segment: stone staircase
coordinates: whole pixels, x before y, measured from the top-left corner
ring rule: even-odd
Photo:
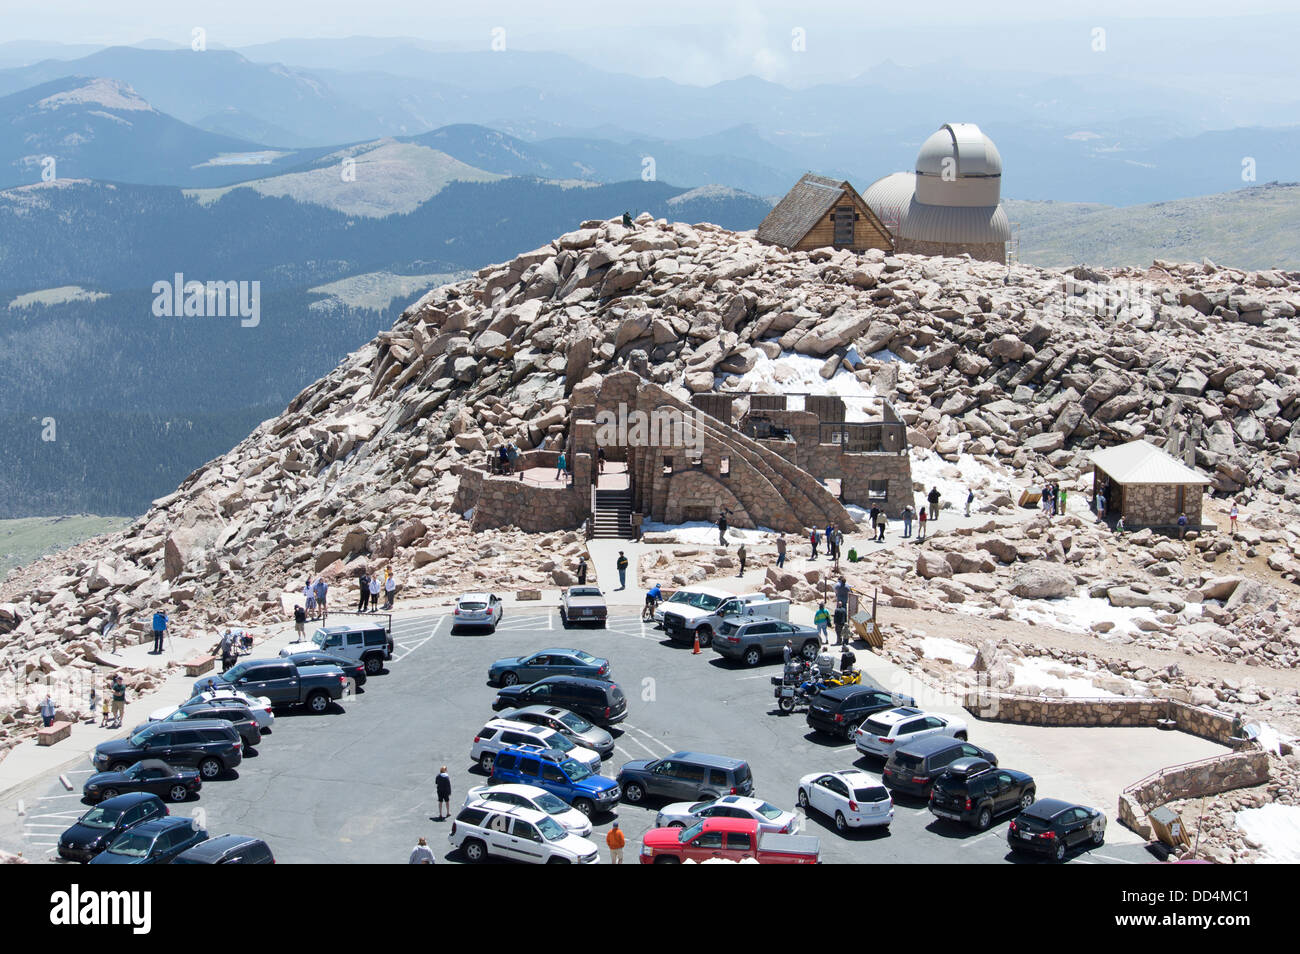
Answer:
[[[595,509],[593,515],[593,538],[633,539],[633,531],[631,523],[632,497],[630,489],[612,490],[596,489],[595,494]]]

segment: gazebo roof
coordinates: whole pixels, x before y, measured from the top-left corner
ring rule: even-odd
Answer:
[[[1120,484],[1208,485],[1211,481],[1199,472],[1185,465],[1161,449],[1142,439],[1095,452],[1091,456],[1092,463]]]

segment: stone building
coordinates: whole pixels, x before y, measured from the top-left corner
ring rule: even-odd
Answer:
[[[1105,493],[1107,518],[1123,516],[1126,527],[1176,527],[1179,514],[1185,513],[1188,527],[1195,528],[1202,524],[1202,493],[1211,480],[1147,441],[1138,440],[1095,452],[1090,456],[1093,463],[1093,503],[1098,492]]]
[[[822,247],[843,248],[858,252],[873,248],[892,252],[893,244],[889,231],[855,189],[846,181],[838,181],[810,173],[805,174],[777,204],[759,225],[756,236],[759,241],[793,250],[809,250]]]

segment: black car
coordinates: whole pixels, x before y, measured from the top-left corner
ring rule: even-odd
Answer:
[[[500,689],[493,705],[494,711],[538,705],[559,707],[577,713],[595,724],[606,727],[626,719],[627,702],[623,692],[617,684],[606,680],[574,676],[550,676],[527,685],[507,685]]]
[[[90,864],[167,864],[182,852],[207,839],[207,832],[195,826],[190,818],[168,817],[148,821],[129,830],[117,837],[106,849],[91,860]]]
[[[807,715],[807,724],[817,732],[838,736],[851,740],[856,729],[865,719],[876,713],[900,706],[913,706],[917,703],[912,697],[902,694],[892,694],[880,687],[867,685],[845,685],[824,690],[815,696],[810,705]]]
[[[184,722],[203,719],[228,721],[235,728],[246,748],[255,748],[261,740],[261,729],[246,705],[230,702],[191,702],[183,705],[163,719],[140,724],[132,730],[132,735],[150,725]]]
[[[168,815],[168,809],[156,795],[140,792],[135,792],[104,800],[86,812],[60,836],[57,850],[61,858],[85,863],[107,848],[119,835],[145,822]]]
[[[285,657],[300,667],[322,665],[337,666],[347,676],[353,679],[357,688],[361,688],[367,681],[367,663],[351,659],[335,654],[323,651],[307,649],[295,652]]]
[[[891,753],[882,770],[882,782],[893,790],[928,798],[933,782],[956,760],[964,758],[981,758],[996,767],[998,763],[995,754],[965,740],[943,735],[934,735],[906,743]]]
[[[83,797],[92,802],[110,799],[127,792],[145,792],[173,802],[183,801],[199,791],[202,785],[198,770],[177,768],[157,759],[143,759],[121,772],[104,772],[92,774],[83,787]]]
[[[160,759],[174,766],[192,766],[197,768],[202,778],[211,780],[242,762],[242,741],[236,729],[229,722],[214,720],[188,720],[180,723],[157,722],[149,723],[127,738],[101,743],[95,749],[93,763],[98,771],[123,771],[131,765],[144,759]]]
[[[1013,852],[1028,852],[1045,854],[1057,861],[1063,861],[1069,848],[1079,845],[1099,846],[1103,844],[1107,818],[1100,810],[1055,799],[1044,799],[1035,803],[1010,822],[1007,835],[1008,845]]]
[[[1026,773],[1003,768],[996,768],[982,758],[963,758],[955,761],[933,783],[929,804],[930,813],[941,819],[962,822],[979,830],[988,829],[996,815],[1028,809],[1035,801],[1036,785],[1033,778]]]
[[[231,834],[226,834],[211,838],[184,851],[173,860],[172,864],[274,864],[275,861],[270,849],[264,841],[246,836]]]

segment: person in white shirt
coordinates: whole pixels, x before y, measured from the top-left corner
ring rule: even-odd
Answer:
[[[380,582],[377,575],[371,577],[369,581],[370,603],[370,607],[372,611],[377,611],[379,607],[378,601],[381,587]]]
[[[411,854],[409,860],[409,864],[433,864],[437,862],[435,856],[424,837],[419,837],[418,842]]]
[[[384,584],[386,595],[385,609],[391,611],[395,597],[396,582],[395,576],[390,573],[387,576]]]

